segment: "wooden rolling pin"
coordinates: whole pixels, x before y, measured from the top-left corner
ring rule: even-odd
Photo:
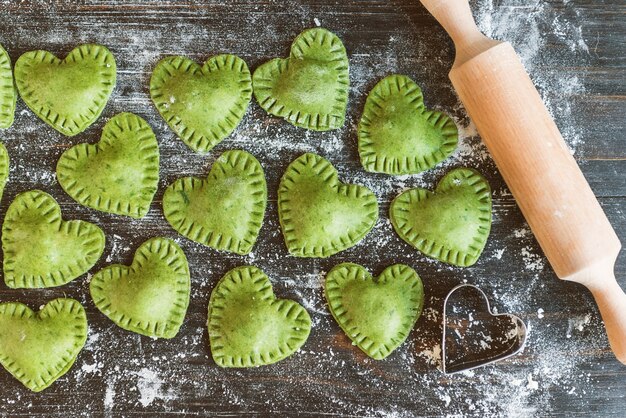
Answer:
[[[614,265],[621,246],[620,242],[524,68],[511,45],[485,37],[476,26],[467,0],[421,0],[421,2],[446,30],[454,42],[456,50],[455,62],[449,74],[451,81],[550,263],[559,278],[584,284],[592,292],[604,321],[612,350],[620,361],[626,365],[626,295],[614,278]]]

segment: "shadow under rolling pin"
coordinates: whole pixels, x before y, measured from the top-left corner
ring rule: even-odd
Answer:
[[[524,68],[511,45],[487,38],[477,29],[467,0],[421,0],[421,2],[446,30],[455,43],[456,57],[449,75],[453,85],[556,274],[559,278],[583,284],[592,292],[605,324],[610,345],[618,360],[626,365],[626,295],[615,279],[613,269],[621,246],[620,242]]]

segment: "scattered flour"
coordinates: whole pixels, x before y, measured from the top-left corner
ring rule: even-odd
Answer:
[[[382,374],[374,361],[362,357],[354,347],[330,349],[319,342],[319,335],[333,336],[347,346],[350,342],[341,334],[326,308],[320,286],[325,274],[335,261],[359,261],[373,269],[395,260],[378,259],[379,250],[398,242],[385,215],[381,218],[365,243],[338,260],[302,262],[302,275],[280,270],[280,256],[271,244],[261,242],[248,257],[226,260],[234,265],[243,262],[265,265],[279,293],[300,301],[311,314],[314,326],[311,338],[303,350],[271,371],[253,370],[248,373],[272,378],[253,378],[255,387],[237,393],[227,379],[244,381],[247,372],[222,373],[210,360],[206,340],[205,318],[190,314],[188,328],[174,342],[181,351],[170,359],[163,359],[158,345],[170,343],[136,338],[113,327],[91,331],[85,349],[68,378],[80,383],[99,375],[107,383],[100,398],[105,411],[110,412],[138,403],[142,407],[160,407],[178,397],[180,384],[191,385],[198,393],[223,395],[228,404],[265,410],[281,410],[300,407],[300,400],[275,391],[275,387],[292,387],[329,402],[325,409],[365,416],[409,416],[415,412],[393,404],[367,406],[367,399],[350,399],[348,392],[329,393],[328,388],[337,381],[402,399],[415,399],[418,391],[442,401],[434,410],[452,416],[526,416],[550,415],[553,392],[564,391],[580,400],[585,392],[574,388],[588,387],[595,377],[581,370],[578,358],[562,354],[604,344],[597,322],[590,314],[573,317],[557,331],[558,323],[525,318],[534,332],[522,359],[516,357],[493,366],[448,377],[433,369],[441,365],[440,311],[443,299],[431,296],[415,331],[388,361],[398,365],[403,381]],[[564,47],[564,57],[581,63],[590,50],[583,36],[585,22],[574,8],[536,0],[478,0],[473,7],[480,27],[489,37],[511,40],[572,149],[579,149],[583,136],[569,97],[586,92],[582,78],[573,73],[556,73],[543,60],[549,41]],[[357,162],[354,140],[361,100],[378,78],[401,69],[419,68],[423,61],[407,61],[400,53],[407,48],[431,48],[431,42],[394,33],[382,35],[377,45],[353,45],[351,53],[351,92],[349,113],[345,128],[324,134],[297,129],[264,114],[253,104],[236,132],[224,142],[223,148],[245,148],[265,163],[286,162],[304,152],[317,152],[331,159],[348,154]],[[112,110],[153,111],[146,92],[132,85],[146,82],[149,70],[164,53],[186,53],[203,60],[215,46],[205,42],[211,38],[208,28],[196,25],[189,31],[191,18],[171,27],[177,46],[152,44],[161,28],[136,33],[111,30],[110,35],[129,43],[117,53],[126,62],[137,62],[136,68],[120,68],[120,83],[129,78],[133,84],[119,85],[121,103],[111,102]],[[367,185],[386,203],[402,189],[418,186],[431,188],[449,168],[460,165],[478,166],[495,174],[495,166],[460,102],[450,109],[441,109],[452,114],[459,129],[459,147],[453,156],[427,173],[390,178],[365,174],[358,166],[337,166],[342,180]],[[483,277],[485,265],[463,271],[431,260],[412,257],[413,264],[433,272],[432,277],[423,276],[426,286],[430,280],[453,284],[459,281],[488,284],[501,312],[534,312],[513,280]],[[176,176],[205,174],[216,155],[199,156],[187,151],[154,113],[145,115],[158,133],[163,154],[160,190]],[[521,253],[524,269],[531,273],[522,287],[528,296],[541,291],[538,275],[546,266],[527,226],[514,230],[508,239],[526,244]],[[42,127],[27,109],[17,110],[24,135],[37,135],[37,145],[58,156],[67,142]],[[15,178],[27,178],[34,186],[57,187],[53,168],[47,160],[35,161],[35,167],[17,160],[10,173]],[[193,270],[192,306],[205,306],[217,267],[208,264]],[[79,42],[90,40],[92,33],[59,24],[53,31],[43,34],[48,46],[66,45],[69,38]],[[277,48],[287,48],[285,29],[256,22],[270,42],[257,47],[266,56],[277,56]],[[290,0],[291,17],[305,26],[332,25],[339,16],[314,17],[309,7]],[[169,378],[169,371],[155,370],[156,364],[174,367],[183,364],[200,364],[207,376],[202,382],[183,377],[178,381]],[[129,238],[116,233],[106,235],[111,247],[105,263],[132,257]],[[111,345],[121,346],[123,341],[133,358],[119,356],[117,365],[108,363]],[[210,254],[200,247],[179,238],[175,239],[196,257]],[[503,248],[493,249],[490,262],[516,256]],[[445,70],[441,65],[451,52],[442,48],[431,72]],[[9,406],[20,402],[18,398],[8,393],[0,399]],[[15,146],[21,156],[29,153],[32,145],[20,143]],[[566,345],[553,343],[556,332],[567,335]],[[251,25],[259,14],[251,9],[244,19]],[[226,50],[235,44],[226,35],[219,40]],[[584,331],[593,334],[591,339],[569,338]],[[165,223],[156,223],[155,233],[171,229]],[[16,25],[21,39],[27,39],[30,33]],[[375,257],[362,255],[366,246],[372,246]],[[277,234],[278,224],[269,224],[268,234]],[[8,133],[7,143],[17,144],[20,139]],[[124,335],[114,345],[109,339],[116,333]],[[435,107],[438,103],[436,95],[427,96]],[[51,0],[44,10],[54,13]],[[543,319],[543,309],[538,308],[537,319]],[[499,197],[510,196],[507,190],[501,190]],[[128,225],[131,229],[140,222],[131,220]],[[202,53],[194,46],[201,41]]]

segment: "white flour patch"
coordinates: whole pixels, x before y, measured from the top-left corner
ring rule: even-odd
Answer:
[[[540,272],[544,270],[545,264],[545,260],[543,256],[533,251],[533,247],[527,246],[521,249],[521,253],[525,269],[531,271],[536,272]]]
[[[516,238],[523,238],[527,237],[531,235],[531,231],[528,227],[524,227],[522,228],[514,229],[513,232],[513,236]]]
[[[106,262],[109,263],[119,256],[122,250],[126,250],[129,248],[127,247],[122,248],[122,243],[126,243],[126,239],[114,233],[112,241],[112,247],[106,259]]]
[[[418,353],[418,357],[419,356],[425,359],[427,363],[438,367],[441,365],[442,359],[442,353],[440,344],[436,344],[430,349],[425,349]]]
[[[97,346],[98,341],[100,340],[101,334],[96,332],[90,332],[86,343],[84,349],[90,351],[94,350]]]
[[[154,401],[158,399],[165,401],[176,399],[176,394],[172,389],[164,390],[163,386],[165,382],[159,375],[158,373],[147,368],[143,368],[138,372],[133,372],[137,377],[136,387],[139,392],[139,402],[145,407],[150,405]]]
[[[92,374],[98,371],[103,365],[103,363],[99,363],[87,364],[86,363],[82,365],[81,371],[86,374]]]
[[[440,394],[439,396],[441,400],[445,403],[445,407],[447,407],[449,406],[452,399],[449,394]]]
[[[566,337],[571,339],[573,331],[583,332],[586,325],[588,325],[591,321],[591,314],[586,314],[586,315],[579,317],[568,318],[568,328],[566,332]]]
[[[115,402],[115,381],[109,378],[106,385],[104,401],[104,407],[105,411],[109,412],[113,409]]]
[[[494,250],[491,256],[491,258],[498,260],[501,260],[504,253],[506,249],[506,246],[505,248],[497,249]]]

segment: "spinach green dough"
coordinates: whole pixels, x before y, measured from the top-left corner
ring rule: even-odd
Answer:
[[[232,55],[218,55],[209,59],[201,66],[182,56],[167,57],[159,62],[154,70],[150,82],[150,94],[157,109],[173,131],[195,152],[206,153],[234,131],[246,112],[252,95],[251,75],[246,63],[239,57]]]
[[[2,198],[4,189],[9,177],[9,163],[10,161],[8,153],[5,146],[0,142],[0,201]]]
[[[8,128],[13,124],[16,102],[17,98],[17,94],[14,82],[13,74],[10,57],[4,48],[0,44],[0,129],[4,129]]]
[[[364,352],[372,358],[379,360],[385,358],[405,341],[421,313],[424,301],[424,289],[420,278],[414,270],[406,265],[398,264],[386,268],[378,278],[373,278],[360,264],[344,263],[334,267],[326,277],[324,289],[331,313],[349,338]]]
[[[172,338],[176,335],[184,319],[189,302],[190,292],[190,275],[187,260],[182,250],[174,241],[161,237],[148,240],[137,249],[132,264],[128,266],[117,264],[106,267],[93,275],[90,285],[90,292],[97,308],[121,328],[151,337]]]
[[[262,108],[272,115],[283,118],[293,125],[313,130],[322,131],[341,128],[344,124],[349,88],[349,65],[346,51],[340,39],[334,34],[324,28],[313,28],[303,32],[293,41],[289,58],[283,59],[276,58],[258,67],[255,71],[252,79],[255,97]]]
[[[304,308],[294,301],[275,298],[269,278],[259,269],[253,266],[242,266],[229,271],[217,284],[210,297],[208,312],[208,330],[212,355],[217,365],[223,367],[251,367],[272,364],[288,357],[298,350],[306,341],[309,335],[311,326],[310,316]]]
[[[83,131],[97,120],[105,106],[116,84],[116,62],[110,51],[102,45],[80,45],[72,50],[63,61],[48,52],[40,50],[28,52],[19,57],[15,65],[15,81],[20,94],[25,103],[37,116],[64,135],[73,136]]]
[[[216,161],[205,179],[190,177],[178,179],[166,189],[163,198],[163,208],[166,219],[175,230],[192,240],[213,248],[241,254],[249,254],[255,243],[262,224],[267,202],[267,188],[263,170],[259,162],[250,154],[244,151],[232,150],[222,154]]]
[[[487,181],[477,171],[467,168],[459,168],[451,171],[442,178],[434,193],[424,189],[413,189],[403,192],[392,201],[390,208],[390,216],[392,225],[401,238],[425,254],[429,256],[449,264],[466,267],[474,264],[481,254],[489,235],[491,224],[491,190]]]
[[[37,189],[17,195],[7,211],[2,228],[2,247],[4,255],[4,281],[9,288],[40,288],[58,286],[65,284],[88,271],[100,257],[105,245],[105,237],[103,231],[97,226],[91,223],[79,220],[67,221],[62,220],[59,204],[48,194]]]
[[[458,143],[458,130],[452,119],[440,112],[425,109],[421,88],[407,77],[400,75],[391,75],[381,80],[373,89],[368,96],[358,130],[358,147],[362,165],[367,171],[391,174],[406,174],[417,173],[431,168],[452,154]]]
[[[280,182],[278,193],[278,213],[286,245],[291,254],[300,257],[328,257],[357,244],[374,226],[378,218],[378,205],[376,196],[368,189],[362,186],[340,183],[336,169],[325,159],[315,154],[307,153],[298,158],[289,165]]]
[[[69,371],[86,342],[88,326],[85,310],[79,302],[72,299],[61,298],[50,301],[37,314],[21,302],[0,303],[0,364],[29,389],[35,392],[39,392],[50,386],[53,382]]]
[[[105,125],[101,140],[95,145],[83,143],[77,145],[64,152],[57,163],[57,179],[64,190],[76,201],[88,207],[106,212],[140,218],[146,215],[158,186],[159,170],[159,149],[156,137],[146,121],[132,113],[121,113],[114,117]]]

